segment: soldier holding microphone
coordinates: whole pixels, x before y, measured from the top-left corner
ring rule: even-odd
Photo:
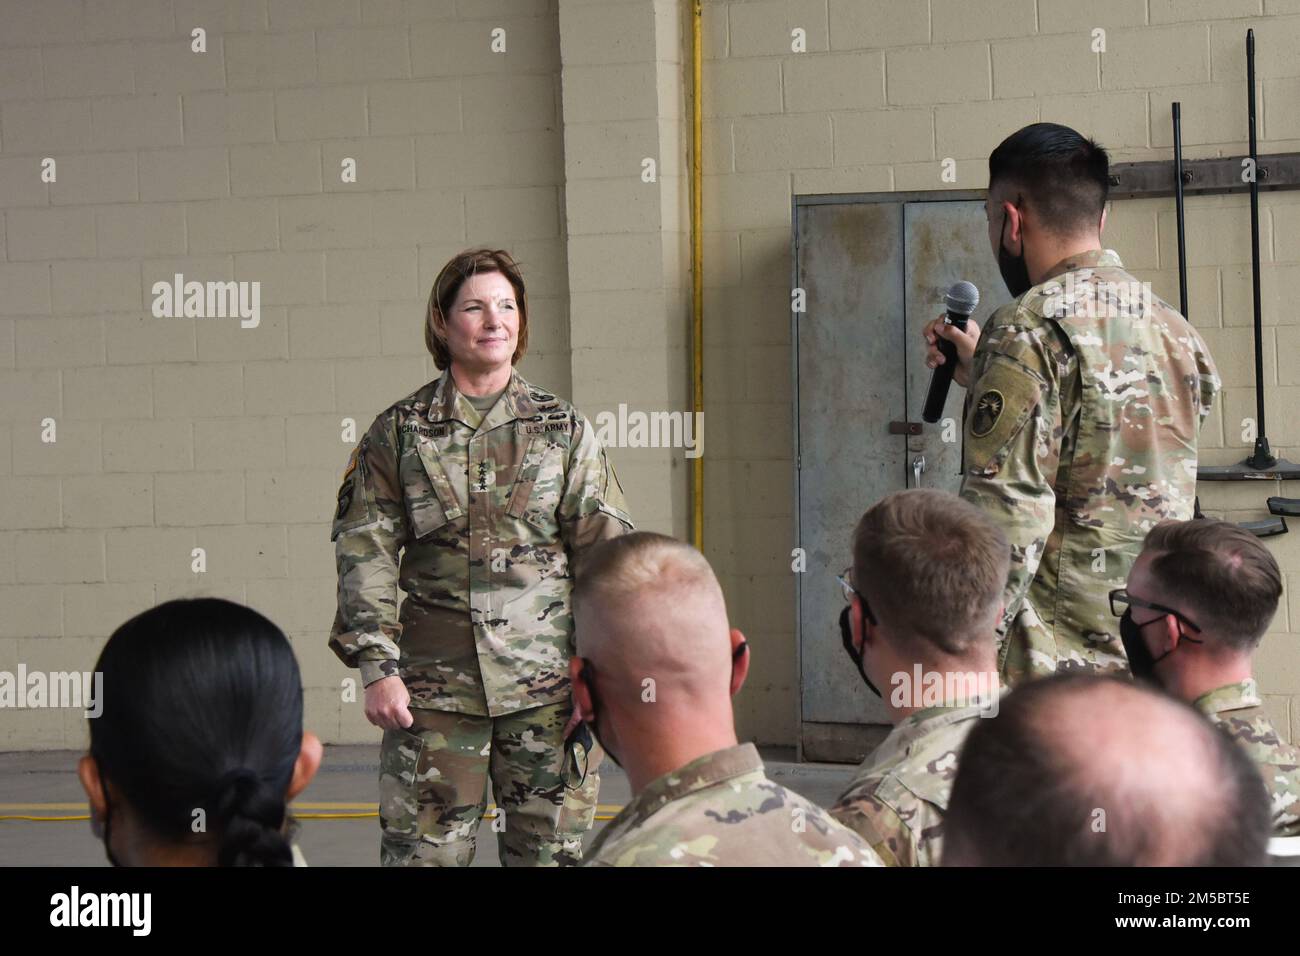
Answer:
[[[1125,271],[1117,254],[1101,247],[1110,165],[1105,149],[1066,126],[1037,122],[1008,136],[990,155],[987,206],[990,244],[1014,301],[994,312],[983,331],[972,321],[964,331],[935,319],[924,328],[930,367],[943,363],[936,335],[956,346],[955,382],[967,388],[962,496],[986,512],[1006,533],[1013,549],[998,665],[1006,684],[1059,670],[1121,670],[1127,661],[1107,604],[1107,591],[1122,586],[1148,529],[1164,518],[1189,519],[1194,509],[1199,430],[1221,388],[1206,344],[1183,316]]]

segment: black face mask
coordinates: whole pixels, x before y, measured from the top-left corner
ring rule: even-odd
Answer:
[[[594,671],[589,662],[584,661],[581,673],[590,693],[593,712],[591,720],[581,720],[565,739],[565,768],[562,774],[566,789],[578,790],[585,781],[588,763],[594,745],[599,745],[615,764],[621,768],[622,764],[614,753],[600,740],[596,725],[596,714],[600,713],[593,679]]]
[[[860,676],[867,686],[875,696],[882,697],[880,692],[865,673],[862,651],[855,647],[852,637],[850,615],[851,606],[845,606],[840,615],[839,622],[843,644],[846,652],[854,664]]]
[[[1032,287],[1024,255],[1022,237],[1022,253],[1018,256],[1012,255],[1004,246],[1006,227],[1009,216],[1004,211],[1004,221],[998,247],[998,266],[1007,288],[1013,298],[1018,298]]]
[[[565,739],[565,762],[562,777],[566,790],[578,790],[585,782],[590,755],[595,746],[592,730],[586,721],[580,721]]]
[[[1133,620],[1130,607],[1126,609],[1119,622],[1120,637],[1128,659],[1130,669],[1135,679],[1158,685],[1159,681],[1155,673],[1155,665],[1173,652],[1176,648],[1172,648],[1158,657],[1154,657],[1142,637],[1141,630],[1146,625],[1139,625]],[[1185,635],[1183,639],[1194,640]],[[1164,618],[1155,618],[1151,623]]]

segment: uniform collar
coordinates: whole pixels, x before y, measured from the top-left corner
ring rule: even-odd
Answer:
[[[531,393],[537,391],[520,376],[517,369],[512,369],[510,380],[501,398],[482,418],[477,430],[485,431],[518,419],[528,419],[540,413]],[[480,417],[457,387],[449,366],[437,381],[433,396],[429,404],[428,418],[430,422],[456,421],[469,427]]]
[[[638,826],[663,807],[690,794],[716,785],[732,778],[757,771],[762,773],[765,768],[754,744],[744,743],[699,757],[674,771],[663,775],[653,781],[625,807],[610,825],[610,830],[617,826]]]
[[[1240,681],[1220,687],[1205,694],[1195,700],[1194,705],[1201,713],[1214,714],[1263,705],[1258,693],[1256,682],[1253,678],[1246,678]]]
[[[1109,249],[1094,249],[1077,253],[1065,258],[1047,271],[1038,284],[1045,282],[1054,277],[1070,271],[1087,268],[1122,268],[1122,263],[1117,252]]]
[[[989,709],[983,702],[958,706],[947,704],[929,707],[914,711],[902,720],[894,729],[890,736],[898,743],[905,743],[933,732],[942,727],[963,722],[988,713]],[[1000,687],[998,696],[1005,696],[1009,688]]]

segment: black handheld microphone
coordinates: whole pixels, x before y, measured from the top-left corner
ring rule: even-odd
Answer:
[[[926,423],[936,423],[942,415],[957,360],[956,347],[952,342],[937,336],[937,346],[946,361],[933,369],[922,417]],[[946,295],[947,321],[963,332],[970,317],[977,308],[980,296],[977,287],[968,281],[959,281],[951,286]]]

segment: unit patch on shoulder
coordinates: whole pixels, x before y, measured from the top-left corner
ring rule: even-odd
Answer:
[[[340,490],[335,518],[337,520],[341,520],[348,511],[351,506],[353,498],[353,487],[351,483],[346,483]]]
[[[971,424],[971,432],[974,437],[981,438],[989,434],[997,424],[1005,406],[1005,399],[1001,392],[996,389],[988,389],[978,398]]]
[[[1036,372],[1000,355],[993,358],[973,386],[969,399],[964,448],[965,465],[968,472],[987,476],[998,473],[1010,454],[1015,440],[1042,401],[1046,384]]]
[[[368,438],[363,438],[360,444],[353,450],[341,480],[330,538],[335,541],[340,534],[373,520],[377,517],[374,505],[373,493],[369,489],[369,468],[367,460]]]

